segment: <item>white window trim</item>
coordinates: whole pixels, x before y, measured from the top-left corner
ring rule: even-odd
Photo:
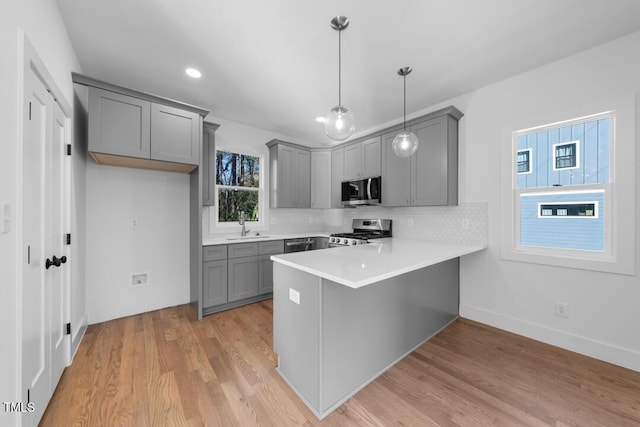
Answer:
[[[637,94],[631,94],[609,99],[595,100],[591,103],[584,103],[579,107],[553,111],[544,110],[537,116],[506,123],[502,128],[500,208],[500,252],[502,259],[519,262],[533,263],[552,266],[631,275],[635,274],[636,197],[635,152],[637,143],[635,125],[637,118],[636,108]],[[542,248],[529,248],[525,251],[517,247],[515,237],[519,235],[519,219],[518,202],[519,194],[516,190],[517,176],[513,169],[517,167],[517,146],[513,139],[516,132],[524,133],[534,129],[544,130],[537,125],[544,123],[550,123],[549,127],[556,127],[564,123],[576,122],[569,117],[583,117],[585,121],[589,121],[603,114],[591,114],[595,111],[613,112],[614,118],[611,123],[612,137],[610,151],[610,188],[605,205],[605,217],[610,219],[608,226],[611,231],[605,238],[611,238],[609,257],[597,256],[587,251],[553,250]],[[558,191],[568,191],[570,186],[558,187]]]
[[[553,171],[562,171],[576,169],[580,169],[580,163],[581,147],[580,140],[573,140],[575,141],[570,141],[553,144],[552,148],[552,152],[553,160],[552,165]],[[576,144],[576,165],[571,167],[563,167],[559,168],[556,166],[557,158],[557,152],[556,148],[559,146],[568,145],[571,144]]]
[[[236,231],[241,227],[238,222],[218,222],[219,196],[218,188],[225,188],[232,189],[237,188],[241,191],[259,191],[259,221],[245,221],[245,227],[253,232],[260,232],[268,229],[268,214],[269,210],[267,206],[268,202],[265,194],[266,190],[266,185],[265,181],[266,175],[264,171],[266,161],[263,154],[241,149],[221,147],[216,147],[216,151],[224,151],[253,156],[259,158],[260,172],[260,182],[258,188],[245,187],[223,186],[215,185],[215,205],[209,209],[210,227],[210,233],[226,233]]]
[[[544,219],[599,219],[599,201],[591,200],[587,200],[583,201],[556,202],[537,202],[537,218]],[[594,204],[594,215],[590,216],[585,216],[565,215],[567,216],[559,215],[541,215],[541,206],[543,205],[547,206],[552,205],[572,205],[574,204]]]
[[[517,169],[517,163],[518,163],[517,159],[517,155],[522,152],[528,151],[528,158],[529,160],[528,165],[529,167],[527,171],[523,172],[517,172],[518,175],[522,175],[531,174],[533,171],[533,149],[531,148],[527,148],[523,149],[518,149],[516,155],[516,171]]]

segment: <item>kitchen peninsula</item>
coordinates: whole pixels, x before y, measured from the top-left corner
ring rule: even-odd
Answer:
[[[459,257],[485,249],[484,245],[436,243],[420,240],[387,238],[356,246],[334,248],[322,251],[271,256],[274,263],[274,351],[278,356],[278,372],[319,419],[323,418],[378,376],[457,318],[459,302]]]

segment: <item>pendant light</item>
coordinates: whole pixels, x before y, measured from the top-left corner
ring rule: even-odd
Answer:
[[[406,129],[406,76],[412,72],[412,67],[405,67],[398,70],[398,74],[403,77],[404,95],[403,129],[403,131],[397,134],[393,139],[392,146],[394,153],[399,157],[409,157],[417,151],[419,143],[417,136]]]
[[[338,105],[332,108],[324,119],[323,124],[325,134],[334,141],[342,141],[350,137],[355,130],[354,118],[351,112],[341,104],[341,32],[348,27],[349,21],[347,17],[343,16],[336,16],[331,21],[331,27],[338,32],[339,36],[339,59],[338,63],[339,67],[338,78]]]

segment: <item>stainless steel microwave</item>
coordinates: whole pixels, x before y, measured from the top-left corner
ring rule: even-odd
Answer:
[[[381,204],[381,178],[379,175],[378,177],[374,177],[356,180],[344,181],[342,183],[341,200],[343,206],[374,205],[378,205]]]

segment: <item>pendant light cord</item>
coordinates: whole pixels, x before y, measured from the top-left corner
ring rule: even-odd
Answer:
[[[403,131],[406,132],[406,75],[403,75],[404,98],[403,101]]]
[[[338,106],[342,106],[341,101],[341,34],[342,30],[341,28],[338,32],[339,36],[339,84],[339,99]]]

